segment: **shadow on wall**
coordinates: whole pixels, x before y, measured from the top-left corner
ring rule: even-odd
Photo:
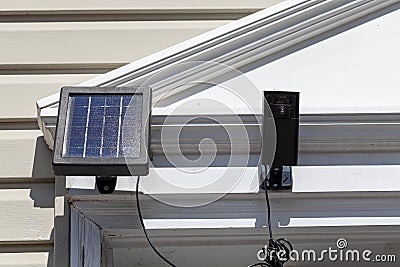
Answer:
[[[31,177],[33,184],[27,185],[25,186],[30,189],[30,196],[34,203],[34,207],[41,208],[54,208],[55,194],[54,176],[52,170],[52,151],[48,147],[45,141],[43,136],[39,136],[41,137],[37,137],[36,142]],[[54,239],[54,229],[52,229],[48,246],[43,246],[39,252],[48,252],[47,266],[49,267],[53,266],[54,260],[54,247],[53,243]]]
[[[33,162],[32,174],[32,178],[53,178],[54,176],[52,170],[52,161],[53,153],[48,147],[45,141],[43,136],[41,136],[36,138],[35,152]]]

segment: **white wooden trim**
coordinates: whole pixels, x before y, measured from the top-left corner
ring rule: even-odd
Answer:
[[[93,267],[108,266],[113,266],[111,265],[106,265],[102,264],[102,250],[101,246],[102,242],[101,240],[102,236],[100,229],[94,222],[84,217],[76,208],[71,208],[71,235],[70,233],[71,241],[70,245],[71,251],[69,260],[70,262],[69,266],[89,266]]]
[[[180,61],[189,59],[196,55],[196,60],[212,60],[235,67],[235,65],[225,60],[218,59],[219,55],[229,58],[236,58],[235,64],[243,61],[242,57],[237,58],[239,54],[248,59],[243,64],[250,60],[253,61],[266,55],[262,54],[257,57],[251,57],[242,51],[250,51],[255,54],[259,54],[258,47],[263,47],[266,53],[276,50],[279,45],[275,42],[270,48],[266,49],[261,44],[271,39],[279,39],[278,36],[289,36],[293,39],[282,40],[286,48],[294,44],[330,29],[338,27],[364,15],[398,2],[396,0],[382,1],[358,0],[350,1],[327,1],[315,0],[309,1],[289,0],[259,12],[186,41],[100,76],[80,84],[81,86],[120,85],[153,72]],[[294,28],[286,28],[272,36],[270,28],[274,29],[277,23],[288,24],[300,17],[308,20],[294,24]],[[43,108],[58,103],[58,94],[37,101],[38,108]],[[215,50],[211,57],[199,58],[198,53],[208,55],[210,50]],[[268,35],[266,40],[260,38],[260,32]],[[293,31],[297,32],[301,37],[294,35]],[[241,41],[239,48],[237,46],[237,40]],[[301,30],[308,29],[306,34]],[[222,50],[219,54],[214,52]],[[220,49],[223,44],[224,49]]]
[[[122,67],[80,84],[80,86],[98,86],[116,78],[143,68],[144,67],[158,62],[163,59],[171,57],[171,55],[179,54],[183,51],[189,51],[197,45],[202,45],[209,40],[215,41],[214,40],[232,31],[236,28],[241,28],[247,26],[255,21],[262,19],[266,16],[270,16],[283,10],[289,9],[293,6],[306,2],[310,2],[311,1],[297,0],[289,0],[266,9],[236,21],[232,22],[227,25],[218,28],[166,49],[144,58]],[[55,94],[37,101],[37,105],[39,109],[47,107],[57,103],[59,99],[59,94]],[[322,0],[312,0],[318,2]]]
[[[367,166],[302,166],[292,167],[293,173],[293,193],[312,193],[335,192],[400,192],[400,186],[396,178],[400,176],[400,165],[371,165]],[[165,181],[165,177],[174,177],[176,184],[180,181],[194,179],[192,174],[179,173],[175,168],[163,168],[151,169],[149,176],[142,180],[142,185],[145,190],[144,194],[186,194],[201,193],[205,194],[214,193],[225,193],[229,191],[231,194],[238,193],[259,193],[259,186],[258,167],[239,168],[230,167],[235,173],[244,174],[239,183],[231,190],[228,182],[225,187],[214,188],[213,192],[205,191],[201,191],[197,188],[177,188]],[[66,185],[69,189],[69,197],[74,196],[73,199],[79,200],[79,195],[86,195],[95,190],[95,177],[78,177],[68,176]],[[136,178],[132,177],[118,177],[116,190],[121,191],[132,192],[135,190]],[[207,171],[202,173],[203,176],[213,176],[215,171],[218,173],[227,169],[223,167],[210,167]],[[90,190],[85,193],[80,191],[74,191],[74,189],[81,189]],[[172,175],[177,172],[179,175]]]
[[[55,176],[55,196],[54,219],[54,260],[54,266],[66,267],[71,265],[70,264],[69,260],[70,250],[70,208],[65,198],[65,177]]]
[[[396,192],[387,193],[379,192],[354,193],[348,192],[311,193],[277,193],[271,192],[270,195],[273,218],[272,223],[275,232],[289,234],[298,234],[308,230],[316,233],[323,228],[328,232],[339,234],[344,229],[352,229],[352,234],[367,229],[376,229],[388,227],[393,230],[400,226],[398,218],[400,217],[396,207],[400,193]],[[209,230],[222,228],[226,230],[231,228],[231,233],[239,233],[243,231],[249,231],[254,233],[265,230],[266,224],[265,210],[266,212],[265,198],[263,194],[235,194],[226,196],[218,201],[205,206],[192,209],[172,207],[159,202],[148,196],[141,196],[142,210],[146,223],[151,229],[158,230],[151,233],[157,240],[157,233],[164,232],[176,237],[180,236],[178,232],[168,230],[177,229],[187,230],[191,233],[201,232],[204,228]],[[137,218],[137,212],[134,196],[125,195],[125,199],[119,198],[110,198],[106,201],[83,199],[78,196],[74,196],[74,207],[93,220],[105,231],[114,231],[109,229],[113,222],[118,223],[118,227],[129,237],[127,228],[141,230]],[[193,200],[203,197],[198,195],[193,195]],[[185,199],[176,195],[171,197]],[[214,240],[211,234],[209,239]]]
[[[204,61],[211,60],[229,65],[237,68],[273,53],[284,50],[293,45],[343,25],[351,21],[398,2],[396,0],[384,1],[355,0],[350,2],[346,1],[311,0],[307,1],[292,0],[287,1],[204,34],[105,74],[80,84],[85,86],[106,85],[117,85],[141,83],[147,77],[160,70],[165,69],[180,62],[191,60],[200,60]],[[50,127],[54,126],[57,113],[58,94],[37,101],[38,123],[44,134],[49,147],[52,147],[53,140]],[[213,80],[213,73],[207,73],[208,69],[202,70],[201,67],[179,73],[171,72],[168,80],[155,81],[153,95],[159,96],[170,87],[174,88],[174,82],[181,81],[190,75],[192,80],[194,74],[208,77]],[[377,108],[341,110],[345,114],[362,112],[387,114],[397,112],[396,107],[375,107]],[[305,109],[301,113],[312,115],[335,112],[330,109],[309,110]],[[225,71],[221,69],[222,73],[217,71],[218,75],[222,75]],[[175,94],[181,91],[174,91]]]

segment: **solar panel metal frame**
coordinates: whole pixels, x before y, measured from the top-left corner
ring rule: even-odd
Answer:
[[[148,175],[149,171],[149,158],[150,136],[151,114],[151,103],[152,91],[150,87],[136,87],[132,86],[122,87],[72,87],[69,86],[61,88],[56,132],[54,145],[53,168],[54,175],[92,176],[113,176]],[[78,95],[97,95],[101,94],[108,95],[119,94],[142,95],[141,126],[140,157],[128,157],[129,167],[128,169],[126,157],[110,157],[106,158],[96,157],[69,157],[63,156],[64,139],[66,135],[69,97],[71,94]]]

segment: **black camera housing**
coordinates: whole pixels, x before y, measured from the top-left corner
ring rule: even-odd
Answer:
[[[264,91],[264,95],[266,102],[264,106],[264,114],[263,125],[264,129],[263,138],[263,164],[268,165],[272,163],[269,174],[268,187],[274,189],[290,188],[292,183],[282,182],[282,174],[283,166],[296,166],[298,162],[299,123],[299,92],[271,91]],[[271,125],[275,125],[276,135],[276,145],[274,148],[274,142],[271,142]],[[267,157],[267,155],[271,155],[275,148],[275,151],[273,159]]]

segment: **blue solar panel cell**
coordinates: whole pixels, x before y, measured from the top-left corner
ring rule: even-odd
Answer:
[[[122,157],[126,156],[133,157],[140,157],[140,143],[133,140],[139,140],[141,125],[141,107],[142,95],[70,95],[69,116],[68,133],[66,155],[68,157]],[[123,141],[123,133],[125,136]]]
[[[73,118],[71,124],[72,127],[86,127],[87,119],[86,117],[82,116],[73,116]]]
[[[105,104],[105,97],[100,95],[94,95],[90,97],[90,106],[103,106],[104,108]]]
[[[70,147],[68,150],[68,155],[71,157],[83,157],[84,152],[84,148],[82,147]]]
[[[98,137],[96,137],[92,138],[94,137],[87,138],[86,145],[86,147],[101,147],[102,141],[102,137],[100,136]]]
[[[118,127],[120,122],[120,117],[118,116],[115,116],[111,117],[105,117],[104,123],[104,127]]]
[[[71,137],[78,136],[76,137],[81,137],[85,135],[86,129],[85,127],[71,127],[70,134]]]
[[[75,136],[76,137],[71,137],[69,141],[69,147],[73,147],[75,148],[80,147],[84,147],[85,140],[82,138]]]
[[[115,157],[119,156],[117,154],[117,148],[115,147],[116,148],[110,147],[112,148],[108,147],[104,147],[102,150],[102,157]]]
[[[88,115],[93,116],[98,116],[103,117],[105,112],[105,108],[104,107],[100,107],[94,106],[96,107],[91,107],[90,110],[90,114]]]
[[[123,98],[119,95],[115,96],[107,96],[106,99],[106,106],[119,106],[117,107],[121,106],[121,98]]]
[[[81,96],[83,97],[75,98],[74,99],[73,103],[74,107],[81,106],[88,106],[90,97],[88,96]]]
[[[104,136],[103,139],[103,145],[101,146],[106,147],[117,147],[118,145],[118,136]]]
[[[98,137],[96,136],[100,137],[102,136],[103,128],[101,127],[89,127],[91,128],[87,128],[87,136],[94,137]]]
[[[105,109],[105,115],[108,116],[120,116],[121,114],[121,107],[108,107],[108,105]]]
[[[105,127],[103,131],[103,136],[117,136],[118,138],[119,128],[119,127]]]
[[[85,156],[88,157],[100,157],[101,155],[101,148],[99,147],[87,147],[85,152]]]
[[[131,99],[132,101],[132,96],[130,95],[126,95],[121,98],[123,98],[122,102],[122,106],[129,106]]]
[[[88,127],[102,127],[103,125],[104,117],[96,116],[92,116],[90,117],[89,118]]]
[[[73,111],[72,116],[87,116],[88,110],[88,106],[76,106],[75,108],[75,105]]]

